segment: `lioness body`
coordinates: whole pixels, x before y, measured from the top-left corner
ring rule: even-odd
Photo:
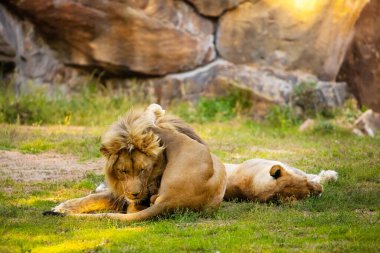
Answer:
[[[250,200],[264,202],[273,201],[290,198],[293,199],[301,199],[311,195],[319,195],[324,190],[320,182],[328,178],[322,178],[327,173],[324,172],[319,175],[309,174],[280,162],[276,161],[261,159],[252,159],[240,164],[225,164],[227,175],[227,187],[224,199],[228,200],[235,199]],[[336,177],[336,172],[328,171],[330,173]]]

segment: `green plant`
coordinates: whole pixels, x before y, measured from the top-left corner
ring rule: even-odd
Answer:
[[[322,102],[320,96],[319,92],[320,92],[317,88],[317,82],[313,81],[308,81],[302,82],[298,84],[294,87],[292,96],[291,98],[292,102],[292,106],[296,106],[301,108],[303,112],[304,117],[309,117],[314,118],[317,114],[322,115],[325,117],[330,118],[334,116],[333,109],[326,107],[325,103]]]
[[[224,121],[229,120],[245,112],[251,106],[250,95],[246,92],[238,89],[234,89],[229,91],[226,95],[218,97],[208,98],[202,98],[193,106],[186,104],[180,104],[175,106],[174,112],[184,119],[189,122],[196,122],[203,123],[201,122]]]
[[[317,132],[323,134],[328,134],[333,133],[336,129],[336,128],[330,121],[326,120],[318,120],[315,125],[313,129],[314,132]]]
[[[50,124],[77,125],[107,125],[126,112],[131,108],[132,104],[143,104],[145,101],[138,101],[117,91],[108,90],[94,80],[89,82],[70,95],[66,95],[56,90],[52,93],[45,87],[39,86],[34,83],[16,93],[11,84],[5,84],[0,95],[0,123],[15,123],[32,125],[33,124],[41,125]]]
[[[181,212],[144,222],[128,223],[104,219],[81,219],[70,217],[45,217],[40,213],[68,199],[85,196],[90,193],[103,177],[91,173],[75,181],[67,181],[23,182],[0,176],[0,252],[30,251],[35,252],[233,252],[374,252],[380,252],[379,234],[380,192],[380,135],[373,138],[359,138],[351,134],[337,132],[326,137],[323,133],[312,131],[304,134],[284,128],[282,136],[278,134],[278,129],[269,125],[244,119],[234,119],[227,122],[211,122],[191,125],[209,145],[211,151],[217,154],[225,162],[239,163],[251,158],[259,157],[282,161],[310,173],[317,173],[321,170],[336,170],[339,174],[338,182],[324,184],[324,191],[320,197],[312,197],[296,203],[268,204],[249,202],[223,202],[217,210],[211,213]],[[9,136],[13,149],[20,150],[20,145],[26,138],[35,139],[44,139],[59,146],[63,141],[73,154],[81,155],[84,151],[82,139],[95,147],[99,147],[95,139],[106,129],[102,127],[86,127],[82,130],[68,126],[42,126],[35,127],[15,125],[7,125],[0,128],[0,139]],[[94,153],[91,158],[96,158]]]
[[[266,116],[266,120],[271,126],[282,129],[295,126],[301,122],[301,118],[295,112],[293,107],[289,106],[272,106]]]

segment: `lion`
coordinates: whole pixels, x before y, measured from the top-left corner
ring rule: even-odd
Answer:
[[[217,207],[222,202],[227,182],[226,172],[223,163],[215,156],[211,154],[209,149],[199,136],[187,125],[179,119],[165,115],[165,111],[158,105],[152,104],[144,112],[132,111],[112,125],[103,137],[100,151],[106,159],[106,164],[104,169],[108,190],[64,202],[44,214],[65,215],[80,217],[106,217],[123,221],[138,221],[152,218],[165,213],[170,213],[178,209],[188,209],[198,211]],[[88,213],[100,211],[108,211],[104,213]]]
[[[333,171],[323,171],[318,175],[308,174],[298,169],[289,166],[281,162],[263,159],[252,159],[239,164],[225,164],[227,172],[227,186],[224,198],[226,200],[231,200],[235,199],[256,201],[261,202],[274,202],[286,200],[300,200],[312,195],[320,195],[323,191],[322,183],[337,180],[337,172]]]

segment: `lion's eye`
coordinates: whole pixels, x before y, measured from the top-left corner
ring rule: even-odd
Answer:
[[[120,171],[123,173],[128,174],[129,172],[129,170],[128,169],[124,169]]]

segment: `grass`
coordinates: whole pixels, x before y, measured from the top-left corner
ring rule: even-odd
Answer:
[[[380,206],[380,138],[359,138],[342,129],[324,132],[314,131],[300,134],[295,127],[285,130],[239,117],[222,123],[218,122],[198,123],[193,125],[196,130],[209,144],[212,150],[226,162],[240,162],[253,157],[258,157],[281,160],[310,172],[317,172],[322,169],[336,169],[340,175],[338,182],[326,185],[324,194],[318,198],[312,198],[296,203],[287,203],[280,205],[271,205],[241,202],[224,202],[216,212],[206,213],[183,212],[160,219],[129,224],[105,219],[99,221],[79,220],[67,217],[44,217],[40,214],[63,200],[88,194],[102,178],[90,174],[85,179],[74,182],[60,182],[28,183],[16,182],[9,179],[0,181],[0,252],[219,252],[295,251],[340,252],[378,252],[380,248],[378,236],[380,232],[379,214]],[[91,159],[98,158],[99,135],[106,129],[102,127],[41,126],[37,127],[10,125],[3,125],[0,129],[1,149],[16,150],[24,152],[40,152],[51,150],[61,153],[71,153]]]
[[[91,174],[76,181],[46,182],[18,182],[11,179],[0,179],[0,252],[256,252],[260,251],[269,252],[380,252],[380,246],[380,138],[359,138],[342,126],[353,122],[358,112],[351,103],[327,117],[315,114],[316,124],[312,130],[300,133],[297,129],[302,120],[290,107],[274,107],[269,114],[266,122],[258,123],[243,116],[248,105],[245,97],[240,94],[232,93],[219,99],[203,99],[193,107],[183,104],[173,108],[174,112],[188,121],[209,145],[212,151],[226,162],[237,163],[256,157],[279,160],[309,172],[316,173],[323,169],[337,170],[340,176],[337,182],[325,185],[323,196],[294,203],[285,203],[278,205],[243,202],[224,202],[219,209],[213,212],[197,213],[186,211],[149,221],[126,223],[104,219],[97,221],[64,217],[43,217],[42,212],[65,200],[89,194],[104,177]],[[99,159],[100,137],[110,123],[129,109],[134,102],[122,93],[111,94],[106,90],[94,90],[91,85],[69,98],[56,94],[49,97],[39,90],[29,96],[21,94],[17,96],[8,90],[0,94],[0,150],[10,150],[28,153],[54,152],[75,155],[81,160]]]

